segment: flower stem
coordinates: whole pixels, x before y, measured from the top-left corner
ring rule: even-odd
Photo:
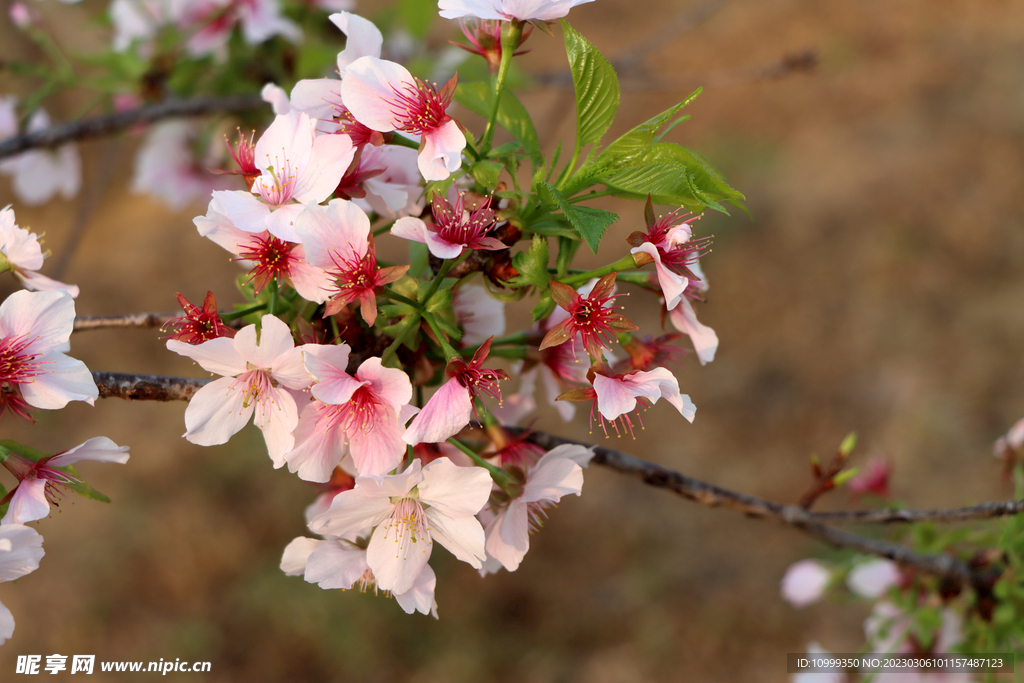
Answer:
[[[419,302],[397,293],[391,290],[385,289],[382,295],[387,298],[410,306],[417,310],[417,311],[422,309],[422,304]]]
[[[603,276],[615,272],[636,268],[637,264],[632,254],[628,254],[619,260],[609,265],[590,271],[574,274],[560,280],[564,284],[572,286],[585,282],[593,278]]]
[[[449,270],[457,263],[461,262],[472,250],[466,249],[457,259],[447,259],[443,261],[441,267],[425,295],[421,300],[425,305],[438,289]]]
[[[488,470],[493,481],[502,489],[506,489],[508,485],[512,483],[510,476],[503,469],[492,464],[483,459],[471,449],[453,437],[448,439],[448,442],[455,446],[469,457],[475,464]]]
[[[267,304],[261,302],[249,307],[233,312],[221,314],[220,317],[223,322],[229,322],[246,316],[252,313],[267,309]]]
[[[402,327],[392,342],[387,348],[382,355],[381,360],[382,365],[387,365],[388,361],[396,354],[398,349],[408,336],[410,332],[418,326],[420,319],[419,313],[414,313],[406,318]]]
[[[503,26],[501,37],[501,44],[502,48],[501,59],[498,70],[494,78],[494,87],[493,98],[487,124],[479,145],[481,155],[485,155],[490,149],[502,93],[513,55],[520,42],[522,33],[523,23],[514,19]]]
[[[395,133],[393,133],[390,144],[419,150],[420,143]]]
[[[446,361],[450,361],[454,358],[461,358],[459,352],[454,349],[448,341],[433,315],[425,311],[422,313],[423,319],[427,322],[434,334],[445,356]]]

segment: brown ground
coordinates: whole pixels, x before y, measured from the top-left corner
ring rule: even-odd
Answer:
[[[709,216],[699,226],[717,237],[705,264],[713,289],[700,317],[717,330],[723,344],[714,364],[680,369],[680,382],[700,409],[692,427],[662,405],[645,415],[648,430],[615,446],[712,482],[781,501],[794,501],[806,485],[809,453],[829,453],[850,429],[861,433],[858,455],[881,454],[895,463],[894,493],[914,506],[953,505],[1007,496],[988,446],[1023,410],[1024,296],[1024,3],[994,0],[732,1],[649,56],[645,64],[665,88],[627,80],[618,131],[668,107],[699,84],[712,83],[671,138],[706,153],[746,195],[754,218]],[[249,427],[226,447],[202,449],[181,440],[183,405],[138,405],[111,400],[40,416],[38,429],[8,424],[5,435],[59,451],[100,433],[133,447],[127,467],[84,465],[89,481],[115,498],[112,506],[79,500],[38,525],[48,550],[39,570],[0,594],[17,619],[16,637],[0,651],[0,671],[13,672],[16,654],[96,654],[100,660],[209,659],[214,673],[179,680],[277,682],[292,681],[542,682],[785,681],[785,655],[816,639],[835,652],[857,649],[865,605],[794,609],[778,599],[778,582],[790,562],[825,550],[789,529],[694,505],[597,467],[587,472],[586,495],[561,505],[518,572],[480,580],[472,570],[437,552],[441,621],[406,616],[384,598],[322,591],[276,569],[284,545],[303,531],[301,512],[312,492],[293,476],[270,468],[258,433]],[[222,251],[198,237],[189,220],[202,206],[177,214],[121,191],[131,164],[123,149],[113,186],[92,218],[67,278],[83,286],[79,313],[103,314],[170,309],[175,290],[198,298],[209,288],[231,301],[233,268]],[[572,12],[574,25],[612,59],[629,54],[691,3],[599,0]],[[76,336],[72,353],[94,369],[187,374],[197,370],[165,352],[154,333],[108,331]],[[58,202],[37,211],[17,206],[19,221],[43,232],[59,257],[72,221],[74,205]],[[815,48],[822,63],[815,74],[753,83],[742,74],[804,48]],[[563,67],[559,41],[537,34],[522,65],[535,73]],[[602,258],[617,257],[623,237],[640,225],[640,209],[608,203],[625,214],[606,240]],[[539,91],[523,96],[539,124],[557,118],[557,93]],[[38,7],[76,27],[77,7]],[[89,143],[84,154],[99,157],[104,146]],[[571,116],[558,133],[571,138]],[[567,431],[587,436],[584,421]],[[634,316],[653,325],[653,311]],[[539,427],[564,429],[545,417]],[[844,494],[825,504],[846,506]]]

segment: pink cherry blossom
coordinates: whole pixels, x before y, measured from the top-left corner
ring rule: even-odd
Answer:
[[[561,445],[549,451],[526,471],[526,479],[518,495],[492,511],[494,515],[485,528],[486,539],[485,546],[488,556],[496,560],[509,571],[515,572],[529,548],[529,535],[539,529],[546,515],[546,509],[556,504],[563,496],[571,494],[580,495],[583,481],[581,461],[585,464],[594,456],[593,450],[576,445]]]
[[[650,371],[642,371],[609,377],[597,373],[593,380],[593,391],[595,395],[595,405],[603,421],[611,422],[618,431],[617,420],[621,419],[632,433],[633,427],[629,414],[636,410],[639,402],[646,404],[654,404],[661,398],[665,398],[685,418],[692,423],[695,415],[696,408],[687,395],[680,394],[677,380],[671,372],[665,368],[656,368]]]
[[[354,531],[375,527],[369,542],[366,560],[375,577],[379,588],[398,594],[411,590],[427,564],[434,539],[460,559],[479,569],[485,556],[483,528],[475,517],[490,496],[492,481],[486,469],[475,467],[458,467],[445,457],[423,466],[416,460],[400,474],[378,477],[357,476],[355,488],[336,495],[329,510],[311,521],[309,527],[315,533],[343,536]]]
[[[699,359],[700,363],[704,365],[714,360],[719,343],[716,332],[711,328],[699,322],[692,304],[687,298],[683,297],[675,308],[669,312],[670,319],[674,327],[681,332],[689,336]]]
[[[572,7],[594,1],[592,0],[439,0],[440,17],[454,19],[466,16],[473,16],[481,19],[530,21],[534,20],[549,21],[566,16]]]
[[[280,0],[179,0],[172,5],[176,11],[176,22],[180,28],[193,30],[186,44],[187,50],[194,56],[222,55],[236,25],[240,27],[243,38],[248,45],[257,45],[279,35],[294,43],[301,42],[302,33],[298,25],[282,16]]]
[[[268,232],[253,233],[240,230],[230,218],[218,210],[222,208],[218,199],[214,198],[205,217],[195,217],[193,221],[201,235],[206,237],[236,256],[237,260],[250,267],[249,273],[255,285],[256,292],[260,291],[271,281],[290,282],[305,300],[322,303],[327,299],[330,279],[325,271],[309,264],[306,259],[304,247],[300,244],[279,239]]]
[[[42,205],[58,195],[65,199],[72,199],[77,195],[81,184],[81,159],[75,145],[67,144],[55,150],[32,150],[0,161],[0,173],[11,176],[13,191],[23,203],[32,206]],[[33,113],[28,124],[28,133],[43,131],[51,126],[51,120],[46,111],[40,108]],[[17,134],[16,119],[13,131],[9,126],[10,116],[4,112],[0,117],[0,140]],[[13,111],[14,97],[0,103],[0,108],[9,108]]]
[[[412,397],[412,386],[407,375],[400,370],[382,367],[380,358],[372,357],[365,360],[351,377],[346,371],[350,348],[344,344],[333,346],[308,344],[302,347],[305,367],[316,382],[310,390],[316,401],[304,409],[296,435],[296,446],[285,458],[291,471],[299,473],[300,478],[313,481],[327,482],[347,449],[359,474],[370,476],[383,475],[397,467],[406,453],[406,445],[402,440],[404,425],[415,409],[408,405]]]
[[[0,524],[22,524],[42,519],[49,515],[51,504],[58,505],[58,496],[64,494],[57,488],[77,483],[79,479],[58,469],[85,460],[125,464],[129,459],[128,446],[118,446],[107,437],[96,437],[67,451],[43,458],[34,462],[14,452],[9,453],[1,464],[20,481],[4,498],[0,503],[9,502],[9,509]]]
[[[304,247],[307,261],[312,265],[325,271],[329,281],[326,292],[329,301],[325,315],[332,315],[349,303],[359,301],[363,319],[369,325],[373,324],[377,315],[376,298],[385,285],[398,280],[409,269],[408,265],[378,269],[375,247],[370,234],[370,219],[358,206],[348,200],[334,199],[325,207],[312,203],[296,218],[295,231]],[[305,298],[309,298],[303,290],[298,290]]]
[[[464,331],[461,343],[467,346],[481,344],[489,338],[504,335],[506,327],[504,303],[491,297],[483,286],[476,285],[466,285],[454,290],[452,304],[456,318]]]
[[[191,399],[185,413],[186,432],[184,436],[190,442],[205,446],[223,444],[244,427],[255,413],[255,423],[263,433],[270,456],[277,468],[284,464],[283,456],[294,446],[293,432],[298,420],[295,399],[285,389],[304,389],[312,382],[302,365],[300,348],[295,348],[290,329],[284,322],[272,315],[262,317],[262,331],[257,343],[256,325],[250,325],[239,331],[233,338],[221,337],[194,346],[170,339],[166,344],[168,349],[194,360],[206,370],[223,377],[203,386]]]
[[[831,578],[831,572],[818,562],[814,560],[807,559],[795,563],[788,568],[781,582],[781,593],[783,598],[795,607],[803,607],[820,600]]]
[[[598,360],[603,359],[603,349],[608,348],[620,333],[633,331],[640,328],[616,310],[622,307],[610,306],[613,299],[620,295],[614,295],[616,272],[602,277],[584,294],[563,283],[554,280],[550,281],[550,291],[555,303],[566,312],[561,321],[551,327],[545,335],[539,347],[540,351],[569,342],[574,343],[578,337],[591,358]]]
[[[445,113],[454,95],[454,80],[439,91],[437,87],[415,78],[400,64],[365,55],[348,65],[341,87],[342,100],[355,119],[371,129],[382,132],[398,131],[423,137],[418,164],[421,173],[426,180],[444,180],[462,165],[461,153],[466,145],[466,138],[456,122]]]
[[[897,564],[888,559],[876,558],[856,565],[847,576],[846,582],[850,590],[859,596],[868,599],[876,599],[887,593],[890,588],[899,584],[901,580],[901,573]]]
[[[195,156],[193,146],[201,131],[198,125],[185,121],[170,121],[157,124],[149,131],[135,158],[135,169],[131,184],[132,193],[152,195],[173,210],[179,210],[197,201],[208,201],[213,191],[227,189],[233,185],[228,179],[210,173]]]
[[[463,208],[463,194],[457,197],[453,205],[438,194],[434,194],[432,202],[433,223],[426,223],[418,218],[410,217],[399,218],[390,231],[393,235],[426,244],[431,254],[438,258],[447,259],[457,258],[465,249],[488,250],[508,249],[506,245],[499,240],[486,234],[494,225],[495,217],[488,201],[471,213]]]
[[[43,537],[33,529],[19,524],[2,524],[0,528],[0,582],[16,580],[36,570],[44,553],[42,546]],[[12,637],[15,625],[12,613],[0,603],[0,646]]]
[[[292,242],[300,242],[293,224],[308,202],[318,203],[324,201],[333,193],[345,171],[353,160],[354,150],[351,140],[345,135],[316,135],[315,121],[303,112],[292,111],[285,115],[279,115],[255,145],[255,164],[262,174],[253,181],[251,193],[240,191],[223,191],[213,193],[219,212],[229,217],[239,229],[254,233],[268,231],[276,237]]]
[[[358,170],[366,177],[361,183],[366,196],[362,198],[354,198],[355,203],[368,212],[372,211],[387,219],[394,219],[406,216],[419,216],[423,209],[423,202],[420,198],[421,192],[416,150],[394,145],[385,145],[377,147],[367,145],[362,148]]]
[[[9,407],[18,412],[27,404],[41,409],[61,409],[71,400],[81,400],[93,405],[98,395],[98,388],[85,364],[62,353],[67,348],[75,317],[74,301],[67,290],[40,292],[19,291],[9,296],[0,306],[0,381],[9,391],[4,392],[4,403],[0,409]]]
[[[303,576],[308,583],[315,583],[324,589],[336,589],[347,590],[356,588],[362,592],[370,590],[376,592],[378,588],[376,579],[367,561],[367,550],[342,539],[330,537],[323,540],[298,537],[287,546],[282,557],[281,568],[288,576]],[[436,577],[429,565],[425,565],[409,590],[392,596],[407,615],[417,612],[438,618],[435,597]]]
[[[960,616],[951,609],[943,609],[941,613],[941,625],[936,632],[933,643],[919,642],[917,629],[913,628],[914,618],[899,606],[886,601],[876,603],[871,615],[864,622],[865,636],[872,651],[899,654],[916,654],[927,653],[941,655],[951,652],[963,639],[963,629]],[[973,680],[968,673],[936,673],[926,670],[906,670],[908,671],[880,673],[874,680],[883,683],[969,683]]]
[[[500,399],[501,394],[498,381],[509,377],[504,371],[485,369],[482,365],[490,351],[491,343],[490,338],[477,349],[469,364],[456,357],[447,364],[445,373],[450,379],[438,389],[409,426],[403,438],[407,444],[414,445],[421,443],[438,443],[452,437],[469,424],[475,397],[486,395]]]
[[[0,272],[9,268],[28,290],[37,291],[67,290],[74,299],[79,295],[79,288],[49,278],[37,272],[42,266],[44,259],[38,236],[16,225],[14,210],[9,206],[0,211],[0,265]]]

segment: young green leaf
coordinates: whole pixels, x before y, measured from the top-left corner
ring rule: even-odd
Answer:
[[[600,209],[570,204],[560,192],[548,183],[539,183],[537,188],[543,199],[556,205],[563,213],[572,226],[588,244],[595,254],[601,239],[608,227],[619,219],[616,214]]]
[[[561,23],[576,96],[577,116],[577,148],[597,143],[612,124],[620,101],[620,86],[614,69],[601,53],[563,19]]]
[[[547,238],[538,235],[534,235],[530,250],[516,254],[513,258],[513,264],[520,275],[512,280],[511,284],[520,287],[533,285],[542,292],[547,290],[550,278],[548,272],[549,252]]]

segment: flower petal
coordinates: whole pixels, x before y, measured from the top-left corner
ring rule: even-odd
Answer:
[[[432,538],[446,548],[457,558],[468,563],[475,568],[479,569],[486,556],[484,530],[476,517],[448,517],[435,508],[428,508],[426,513]]]
[[[487,470],[481,467],[459,467],[445,456],[431,462],[423,468],[423,481],[418,486],[420,500],[446,516],[461,517],[476,515],[487,502],[492,488],[492,480]]]
[[[224,377],[202,387],[191,399],[185,412],[186,433],[185,438],[192,443],[204,446],[224,444],[247,424],[255,409],[254,402],[244,405],[244,394],[241,387],[235,386],[236,380],[230,377]]]
[[[469,423],[472,411],[472,401],[470,391],[453,378],[440,387],[416,416],[403,437],[404,442],[412,446],[421,443],[438,443],[455,435]]]

